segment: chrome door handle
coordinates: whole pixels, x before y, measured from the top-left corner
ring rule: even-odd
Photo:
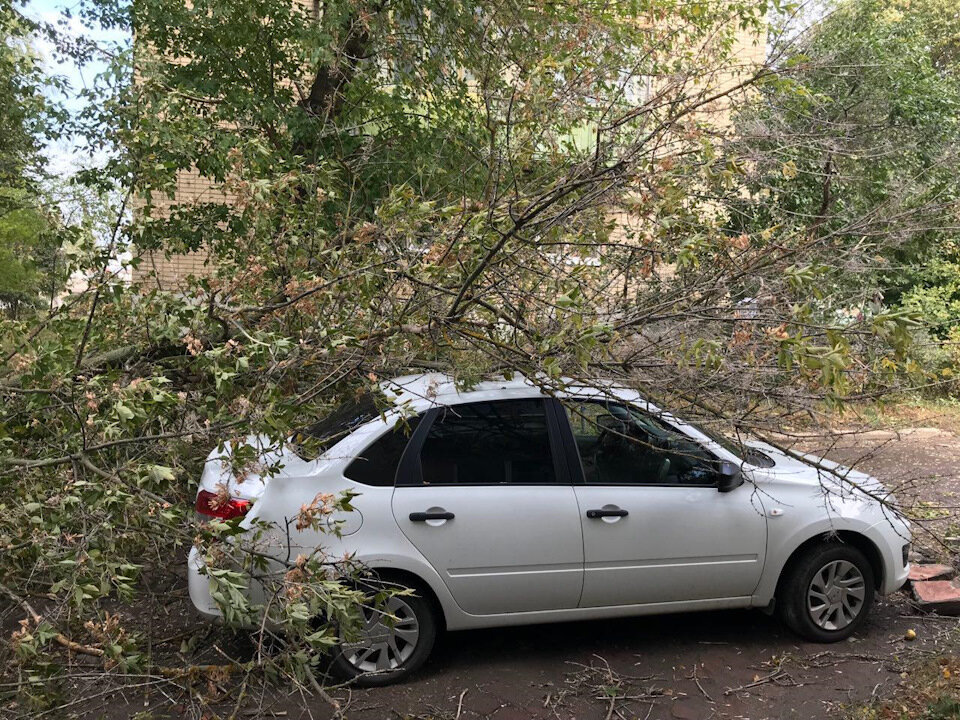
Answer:
[[[455,517],[454,513],[445,511],[441,512],[414,512],[409,514],[409,520],[413,522],[424,522],[428,520],[451,520]]]
[[[594,519],[609,517],[624,517],[629,514],[627,510],[616,507],[612,508],[590,509],[586,511],[587,518]]]

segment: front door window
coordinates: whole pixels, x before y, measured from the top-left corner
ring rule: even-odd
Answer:
[[[585,485],[666,485],[711,486],[717,483],[717,459],[698,443],[650,415],[620,403],[598,401],[565,404],[565,408],[581,459]]]

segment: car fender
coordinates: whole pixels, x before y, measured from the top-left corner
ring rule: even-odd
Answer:
[[[437,600],[444,615],[443,620],[448,630],[456,630],[465,625],[462,621],[463,612],[456,603],[442,579],[436,571],[416,549],[412,548],[407,554],[391,553],[367,553],[359,554],[355,557],[361,564],[375,571],[399,571],[414,576],[427,586]]]
[[[805,523],[789,528],[777,527],[777,517],[769,519],[767,559],[760,582],[754,594],[754,605],[764,606],[770,603],[774,598],[779,580],[786,565],[796,550],[809,540],[841,532],[850,532],[857,533],[865,537],[877,547],[887,573],[888,554],[883,551],[882,537],[873,524],[858,517],[846,517],[842,515],[836,515]]]

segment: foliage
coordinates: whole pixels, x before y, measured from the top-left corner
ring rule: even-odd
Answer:
[[[913,664],[904,675],[905,679],[897,688],[892,697],[851,708],[847,715],[852,720],[904,720],[916,718],[927,720],[951,720],[960,716],[960,686],[957,679],[960,672],[960,663],[954,655],[946,654]]]
[[[210,581],[231,624],[252,620],[262,630],[248,672],[311,684],[319,653],[329,647],[334,627],[314,622],[321,606],[346,622],[364,599],[353,583],[357,569],[318,550],[306,558],[261,558],[256,542],[279,529],[258,528],[240,538],[237,523],[199,523],[190,508],[209,448],[219,444],[243,474],[270,475],[269,452],[344,399],[390,375],[427,369],[447,370],[464,386],[493,374],[523,372],[551,392],[568,382],[614,377],[683,412],[764,432],[781,421],[757,410],[775,402],[782,417],[900,387],[912,318],[878,305],[856,314],[861,290],[820,284],[821,264],[837,249],[832,237],[781,223],[730,230],[748,167],[727,145],[727,109],[769,70],[742,64],[738,42],[762,42],[766,6],[737,0],[531,3],[333,1],[313,7],[284,0],[88,1],[79,11],[87,23],[136,31],[137,47],[109,47],[109,64],[76,124],[91,149],[115,148],[104,167],[79,177],[98,192],[121,191],[108,232],[72,234],[65,271],[84,275],[88,286],[45,315],[0,327],[5,355],[0,385],[0,587],[28,616],[12,647],[26,700],[45,702],[35,688],[70,681],[63,655],[73,641],[105,668],[148,670],[147,641],[107,614],[113,603],[144,597],[192,543],[203,549]],[[153,273],[155,259],[189,251],[208,257],[206,272],[173,286]],[[301,521],[349,508],[350,497],[318,497]],[[176,193],[185,174],[213,182],[214,189],[197,198]],[[254,575],[267,577],[267,601],[251,603],[243,591]],[[130,252],[131,283],[115,271]]]
[[[5,0],[0,6],[0,127],[4,129],[0,136],[0,303],[9,314],[16,316],[23,305],[37,305],[42,291],[49,300],[60,286],[55,267],[56,249],[51,226],[55,221],[55,214],[45,207],[46,198],[40,182],[44,170],[43,145],[59,137],[58,125],[64,118],[60,109],[47,98],[47,92],[63,86],[58,79],[45,74],[31,44],[31,34],[36,28]]]
[[[738,115],[737,152],[748,159],[750,196],[733,217],[732,227],[749,231],[771,227],[786,228],[821,239],[830,249],[808,278],[828,297],[837,284],[856,289],[860,296],[854,311],[868,313],[879,307],[902,308],[923,319],[936,338],[945,338],[958,319],[957,234],[960,205],[960,77],[957,73],[956,45],[960,24],[954,3],[935,0],[895,3],[852,0],[836,4],[824,18],[776,50],[780,72],[761,85],[757,101]]]

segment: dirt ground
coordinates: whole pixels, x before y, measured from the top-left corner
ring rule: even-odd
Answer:
[[[757,611],[732,611],[452,633],[441,638],[429,663],[407,684],[367,690],[341,688],[334,693],[347,717],[355,720],[408,719],[465,720],[484,717],[498,720],[557,719],[738,719],[841,717],[850,707],[892,695],[923,660],[958,649],[957,619],[919,615],[903,592],[879,600],[868,623],[851,641],[832,646],[801,643],[775,620]],[[826,451],[832,459],[856,465],[901,488],[927,520],[943,534],[950,535],[955,511],[941,506],[954,506],[960,489],[960,437],[944,431],[921,429],[898,434],[882,431],[846,436]],[[142,718],[193,717],[192,710],[155,691],[145,696],[135,689],[108,695],[92,706],[69,708],[81,717]],[[329,718],[334,715],[328,702],[299,693],[262,698],[261,710],[237,717]],[[190,609],[182,594],[153,619],[175,634]],[[930,542],[930,548],[944,560],[950,553]],[[815,449],[817,440],[804,441],[805,449]],[[904,639],[909,629],[916,631],[915,641]],[[233,703],[220,711],[229,716]]]

